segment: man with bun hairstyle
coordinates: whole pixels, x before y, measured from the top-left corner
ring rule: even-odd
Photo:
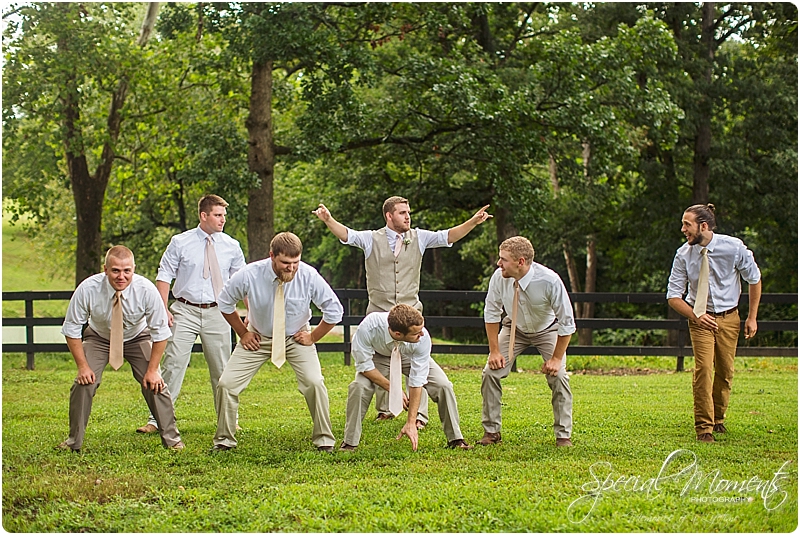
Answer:
[[[402,404],[408,411],[408,418],[396,439],[408,436],[413,450],[418,448],[418,431],[416,423],[422,388],[426,390],[431,399],[438,404],[439,415],[449,447],[467,450],[472,449],[463,438],[460,429],[458,410],[453,386],[441,368],[431,357],[431,342],[429,334],[424,327],[424,318],[420,312],[410,305],[397,304],[388,312],[374,312],[366,316],[357,329],[352,342],[352,353],[355,359],[356,375],[348,389],[345,431],[340,451],[354,451],[359,444],[362,430],[362,423],[374,393],[380,389],[390,394],[391,380],[395,379],[399,390],[397,408],[399,413],[402,395]],[[399,361],[395,370],[406,377],[409,393],[407,397],[401,388],[401,378],[392,376],[391,367],[392,352]]]
[[[741,278],[749,284],[749,299],[748,316],[744,323],[744,339],[752,338],[757,333],[757,316],[761,294],[761,274],[752,253],[740,239],[714,232],[716,225],[714,204],[695,204],[683,213],[681,231],[688,241],[677,250],[673,263],[666,296],[671,307],[683,316],[687,317],[695,362],[693,377],[694,419],[696,440],[706,443],[716,442],[713,433],[726,433],[725,421],[734,370],[734,360],[740,328],[738,308],[741,292]]]

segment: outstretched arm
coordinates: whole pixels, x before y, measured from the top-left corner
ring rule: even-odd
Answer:
[[[448,230],[448,243],[455,243],[465,236],[478,225],[493,217],[493,215],[486,213],[486,209],[490,206],[486,205],[475,213],[472,217],[460,225],[459,225]]]
[[[348,231],[346,227],[334,219],[329,211],[324,204],[320,203],[317,209],[311,212],[314,214],[325,223],[332,233],[341,241],[346,242],[348,237]]]

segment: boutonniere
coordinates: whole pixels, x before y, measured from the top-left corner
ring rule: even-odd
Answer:
[[[411,243],[411,239],[407,237],[404,237],[403,239],[403,243],[407,249],[407,246]]]

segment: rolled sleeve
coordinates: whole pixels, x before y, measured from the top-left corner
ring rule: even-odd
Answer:
[[[359,328],[356,332],[352,340],[351,352],[355,361],[355,368],[357,373],[363,373],[375,369],[373,358],[374,352],[368,339],[367,328]]]
[[[742,244],[739,254],[740,259],[736,267],[742,278],[749,284],[757,284],[761,279],[761,272],[754,259],[753,252],[743,245]]]
[[[176,278],[178,269],[180,262],[180,254],[176,242],[175,237],[173,237],[162,257],[160,262],[156,280],[170,283]]]
[[[429,374],[430,361],[430,357],[432,345],[429,333],[425,329],[425,336],[418,342],[414,346],[414,351],[411,357],[411,363],[407,383],[408,387],[421,387],[427,384],[427,378]]]
[[[678,298],[682,299],[687,289],[688,278],[686,264],[679,252],[674,259],[668,283],[668,288],[666,297],[667,299]]]
[[[323,315],[323,321],[329,324],[338,324],[343,319],[343,307],[336,294],[324,278],[317,273],[313,285],[313,289],[312,302],[319,308]]]
[[[416,229],[421,251],[422,253],[427,249],[445,247],[452,247],[453,244],[448,241],[449,229],[446,229],[437,231],[433,231],[422,229]]]
[[[61,332],[65,337],[79,339],[82,337],[82,327],[88,322],[89,316],[88,303],[86,293],[80,285],[74,293],[70,300]]]
[[[168,319],[164,305],[158,293],[154,291],[148,293],[147,302],[147,322],[152,342],[158,342],[169,339],[172,333],[168,323]]]
[[[229,277],[233,276],[237,272],[243,268],[246,264],[245,258],[242,251],[240,247],[238,247],[236,252],[235,257],[231,264],[229,272]]]
[[[217,302],[220,312],[224,314],[229,314],[236,311],[236,304],[246,296],[247,288],[245,287],[246,280],[241,271],[230,278],[224,286],[217,299]]]
[[[575,332],[576,328],[572,306],[568,293],[563,283],[559,280],[557,284],[552,285],[551,305],[558,321],[558,336],[569,336]]]
[[[502,318],[502,312],[503,308],[499,285],[496,275],[494,275],[490,280],[489,287],[487,291],[487,295],[485,300],[484,315],[484,319],[485,323],[499,323]]]

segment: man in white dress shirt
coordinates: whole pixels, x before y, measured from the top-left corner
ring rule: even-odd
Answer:
[[[470,219],[455,227],[434,232],[422,229],[410,229],[411,218],[408,200],[395,195],[384,202],[383,211],[387,226],[379,230],[354,231],[335,220],[323,203],[313,213],[324,222],[333,234],[344,244],[360,248],[364,253],[369,302],[366,313],[377,311],[388,312],[395,304],[407,304],[422,312],[423,308],[418,296],[420,284],[420,273],[423,254],[427,249],[452,246],[477,226],[493,216],[486,213],[487,205],[476,212]],[[379,389],[376,395],[377,420],[391,419],[384,390]],[[424,427],[428,420],[428,396],[423,391],[417,427]]]
[[[502,379],[507,377],[518,355],[531,346],[536,347],[544,360],[542,368],[552,393],[551,401],[554,417],[554,430],[557,446],[572,446],[572,395],[566,370],[566,350],[576,329],[572,307],[565,287],[559,275],[543,265],[533,262],[534,250],[528,238],[517,236],[505,240],[499,247],[498,268],[491,277],[485,303],[484,317],[490,353],[482,375],[481,391],[483,400],[482,421],[485,432],[478,444],[485,445],[501,443],[501,419]],[[507,314],[500,326],[503,309]],[[512,325],[516,316],[516,328]]]
[[[374,312],[366,316],[359,326],[353,339],[352,350],[355,359],[356,375],[348,390],[345,431],[340,451],[353,451],[359,445],[362,428],[362,423],[374,392],[380,390],[388,393],[390,389],[390,365],[392,352],[396,348],[399,352],[400,362],[397,369],[407,378],[409,396],[401,392],[409,416],[397,439],[408,436],[415,452],[418,446],[417,413],[423,387],[438,406],[440,419],[450,448],[473,449],[464,441],[460,428],[458,410],[453,386],[443,371],[431,357],[431,339],[425,328],[422,314],[410,305],[400,304],[395,306],[388,312]],[[400,401],[398,396],[398,412],[400,409]],[[398,389],[401,379],[397,377]]]
[[[180,393],[195,341],[200,336],[204,356],[208,366],[212,393],[215,398],[217,383],[231,354],[231,340],[230,327],[219,311],[216,300],[225,282],[246,263],[239,242],[223,232],[225,223],[228,203],[218,195],[205,195],[198,201],[199,225],[172,238],[161,260],[157,276],[156,286],[162,298],[172,332],[162,364],[162,376],[169,388],[174,404]],[[159,430],[156,420],[151,412],[147,424],[136,430],[141,433],[150,433]],[[167,307],[170,285],[175,280],[173,291],[176,300],[171,307],[172,311]]]
[[[113,246],[106,254],[103,271],[86,279],[76,288],[70,301],[61,331],[78,368],[78,373],[70,392],[69,415],[70,427],[69,438],[57,447],[80,452],[91,411],[93,398],[100,383],[105,366],[110,362],[115,369],[122,365],[122,359],[127,360],[148,406],[158,422],[163,446],[180,451],[184,446],[176,426],[173,405],[168,389],[159,373],[159,364],[170,333],[165,309],[158,293],[152,282],[134,273],[135,266],[133,253],[125,246]],[[89,323],[82,336],[82,326]]]
[[[312,441],[319,451],[333,452],[335,441],[331,428],[328,395],[315,345],[343,317],[343,307],[330,286],[314,268],[301,262],[302,244],[297,236],[289,232],[283,232],[276,235],[271,242],[269,258],[248,264],[230,279],[218,298],[220,310],[240,339],[219,381],[216,396],[218,423],[212,450],[223,451],[236,447],[235,424],[240,395],[263,364],[271,360],[278,367],[287,361],[295,373],[299,390],[305,398],[313,422]],[[237,301],[248,299],[248,315],[249,323],[246,327],[236,310]],[[319,324],[311,332],[309,324],[312,314],[310,308],[312,302],[319,308],[323,315]],[[279,325],[283,330],[283,336],[276,334]],[[280,314],[281,306],[285,312]]]
[[[676,252],[669,280],[667,295],[668,304],[681,315],[687,317],[695,361],[693,378],[694,416],[696,439],[700,442],[715,443],[714,433],[726,433],[725,420],[731,389],[740,323],[738,308],[742,277],[749,285],[749,306],[744,335],[747,340],[757,333],[757,316],[761,293],[761,274],[752,252],[737,238],[714,233],[716,226],[713,204],[698,204],[690,207],[683,213],[681,229],[687,240]],[[698,295],[706,294],[704,302],[698,302]]]

